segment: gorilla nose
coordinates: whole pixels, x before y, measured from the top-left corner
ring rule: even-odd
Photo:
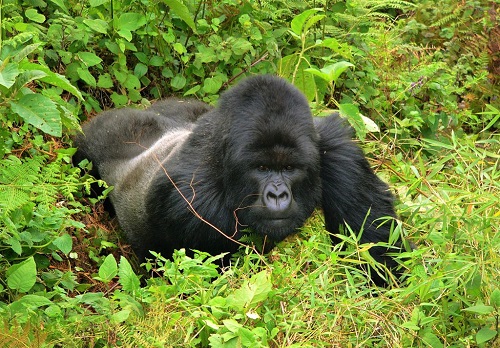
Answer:
[[[285,211],[290,207],[291,201],[291,195],[286,185],[284,185],[273,183],[268,183],[265,188],[263,196],[264,204],[267,208],[273,211],[277,212],[281,212]]]

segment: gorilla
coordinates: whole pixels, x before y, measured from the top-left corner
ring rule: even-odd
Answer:
[[[396,217],[393,205],[393,197],[387,185],[374,174],[362,151],[352,140],[352,131],[337,114],[325,118],[313,119],[307,100],[300,91],[283,79],[267,74],[246,79],[222,94],[216,108],[195,100],[166,99],[155,103],[146,110],[118,109],[102,113],[83,126],[83,134],[76,137],[77,160],[85,158],[93,162],[95,175],[114,187],[109,196],[121,227],[139,259],[145,259],[151,249],[167,257],[171,256],[174,249],[184,248],[209,252],[214,255],[226,252],[231,254],[237,251],[240,237],[248,230],[266,237],[271,243],[278,242],[297,231],[318,206],[323,210],[326,228],[332,235],[332,243],[339,242],[335,236],[341,226],[348,225],[354,231],[362,230],[361,243],[388,242],[392,223],[380,223]],[[388,253],[388,247],[373,246],[368,250],[374,259],[395,271],[398,264]],[[386,281],[375,272],[371,272],[373,281],[378,285],[384,285]]]

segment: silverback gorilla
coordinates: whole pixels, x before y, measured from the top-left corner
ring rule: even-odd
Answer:
[[[84,133],[75,139],[79,150],[75,159],[87,158],[92,161],[96,170],[94,174],[114,186],[110,198],[120,224],[139,259],[144,259],[152,249],[170,258],[174,249],[185,248],[217,254],[225,252],[234,253],[239,246],[233,241],[240,239],[243,230],[248,229],[276,242],[296,232],[317,207],[322,207],[327,230],[334,234],[339,232],[339,227],[347,223],[354,231],[364,230],[360,242],[388,242],[391,222],[381,225],[380,217],[395,217],[393,198],[388,187],[372,171],[362,151],[351,139],[352,132],[336,114],[313,121],[307,101],[300,91],[281,78],[266,75],[248,78],[222,95],[216,109],[198,101],[170,99],[159,101],[146,110],[120,109],[104,112],[83,127]],[[396,269],[397,262],[386,254],[387,247],[370,247],[370,252],[376,261],[384,263],[391,269]],[[372,280],[382,286],[385,281],[372,271]],[[332,235],[334,244],[339,241]]]

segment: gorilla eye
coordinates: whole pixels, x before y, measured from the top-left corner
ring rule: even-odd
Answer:
[[[264,172],[268,172],[270,170],[269,167],[262,165],[261,164],[258,168],[259,171]]]
[[[284,167],[283,170],[286,171],[291,171],[295,168],[291,165],[288,165]]]

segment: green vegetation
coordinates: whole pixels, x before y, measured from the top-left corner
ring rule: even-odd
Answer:
[[[254,347],[326,346],[333,347],[500,347],[500,6],[497,1],[475,0],[434,2],[430,0],[268,1],[139,0],[39,1],[1,0],[0,17],[0,347],[164,347],[175,346]],[[169,95],[191,96],[213,103],[224,89],[245,74],[279,73],[304,91],[317,115],[337,108],[355,128],[374,167],[398,194],[399,229],[418,247],[401,261],[407,271],[404,283],[389,289],[376,289],[356,266],[367,261],[365,245],[358,245],[355,233],[342,238],[345,249],[331,246],[319,211],[299,234],[279,244],[269,255],[259,255],[248,246],[227,272],[219,275],[213,262],[217,257],[202,254],[190,260],[181,249],[172,261],[159,257],[144,269],[138,268],[124,240],[119,240],[117,224],[103,212],[101,201],[87,197],[92,185],[105,185],[86,174],[90,163],[71,164],[71,135],[79,131],[79,123],[105,108],[142,104]]]

